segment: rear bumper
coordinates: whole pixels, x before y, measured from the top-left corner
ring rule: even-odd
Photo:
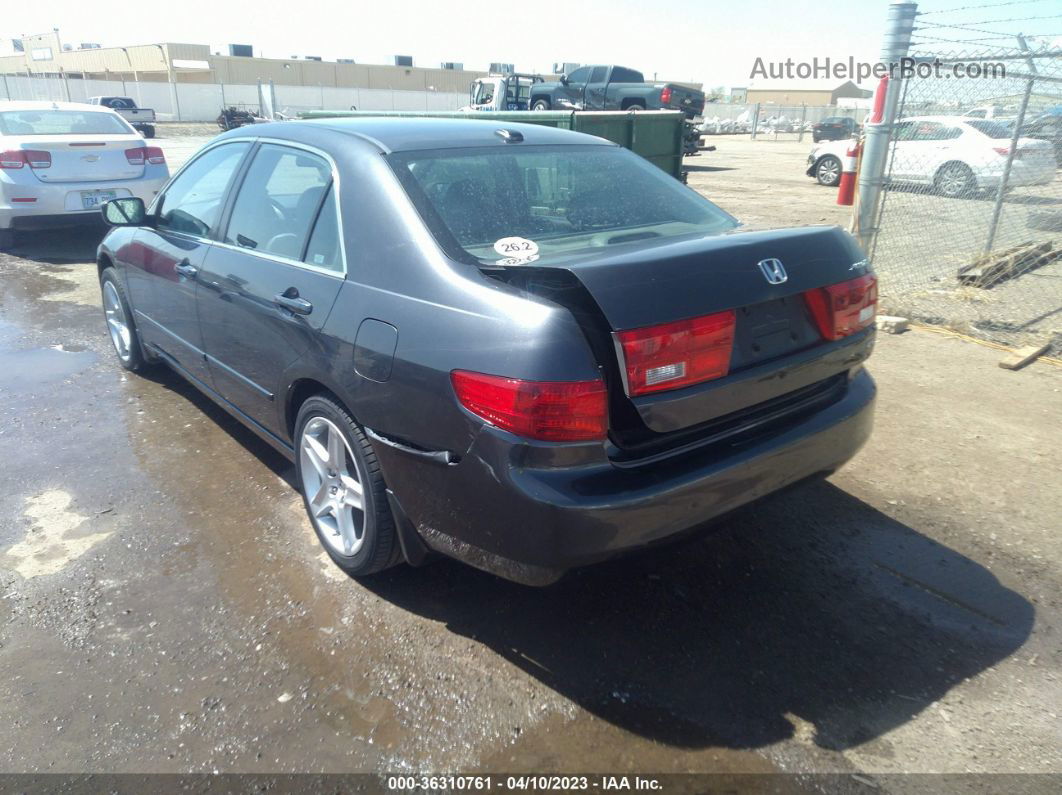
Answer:
[[[83,224],[101,216],[99,209],[85,210],[83,206],[78,206],[77,199],[82,191],[106,190],[115,192],[117,197],[139,197],[148,205],[169,178],[164,166],[158,166],[160,173],[143,179],[90,182],[56,183],[0,182],[0,229],[40,229]],[[34,201],[16,201],[16,199],[33,199]]]
[[[860,368],[840,400],[777,433],[720,452],[719,448],[697,451],[642,467],[620,468],[606,462],[565,467],[561,460],[547,467],[528,466],[525,444],[505,433],[486,426],[457,464],[432,461],[375,438],[374,446],[388,482],[409,519],[429,547],[505,577],[529,584],[549,584],[570,568],[591,563],[687,532],[740,506],[806,478],[835,471],[856,453],[871,433],[875,385],[868,373]]]

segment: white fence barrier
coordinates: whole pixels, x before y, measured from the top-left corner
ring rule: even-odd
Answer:
[[[2,75],[0,79],[0,99],[84,102],[91,96],[131,96],[140,106],[155,109],[159,121],[214,121],[223,107],[234,106],[257,110],[259,106],[258,85],[202,84],[110,80],[106,81]],[[303,110],[329,109],[390,110],[456,110],[469,102],[466,94],[451,92],[413,91],[402,90],[275,85],[276,108],[286,115],[292,116]]]

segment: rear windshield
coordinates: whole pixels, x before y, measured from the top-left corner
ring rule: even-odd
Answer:
[[[1011,139],[1013,132],[1012,126],[1006,124],[994,121],[967,120],[966,124],[993,139]]]
[[[444,247],[454,248],[484,264],[506,258],[503,238],[528,240],[542,260],[648,239],[720,233],[735,228],[738,221],[643,158],[617,146],[522,147],[518,144],[511,147],[400,153],[389,156],[393,166],[422,215]]]
[[[125,122],[113,113],[96,111],[40,110],[0,111],[0,134],[9,135],[86,135],[129,134],[130,129]]]

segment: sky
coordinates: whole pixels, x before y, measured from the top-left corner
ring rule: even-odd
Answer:
[[[351,58],[363,63],[392,63],[394,54],[413,55],[415,65],[436,67],[443,61],[461,62],[469,69],[486,69],[490,62],[514,63],[520,71],[550,72],[554,62],[615,63],[642,70],[649,79],[695,81],[710,86],[747,87],[757,56],[767,61],[809,60],[813,57],[874,62],[879,54],[889,0],[819,0],[803,3],[786,0],[564,0],[540,4],[485,1],[396,0],[369,3],[362,0],[303,0],[293,3],[216,0],[169,0],[144,6],[119,6],[102,13],[100,4],[74,0],[49,0],[35,3],[9,2],[0,18],[0,39],[58,29],[64,43],[93,42],[113,46],[169,41],[210,44],[214,51],[227,52],[227,43],[253,44],[256,56],[277,57],[316,55],[328,60]],[[965,22],[1058,13],[1057,0],[1026,0],[994,8],[927,17],[939,22]],[[919,10],[938,10],[992,2],[988,0],[925,0]],[[1005,30],[1021,30],[1023,23],[1009,23]]]

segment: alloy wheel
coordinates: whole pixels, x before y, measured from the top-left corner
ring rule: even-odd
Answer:
[[[318,528],[320,536],[339,554],[348,557],[358,553],[364,541],[365,518],[363,486],[354,457],[345,438],[337,426],[323,416],[315,416],[306,423],[300,441],[300,469],[303,489],[308,503],[311,516]]]
[[[818,167],[818,179],[822,184],[831,186],[835,184],[839,181],[840,173],[840,163],[836,160],[832,158],[822,160]]]
[[[131,354],[131,336],[125,312],[116,288],[111,281],[105,279],[103,287],[103,299],[105,315],[109,333],[117,355],[124,362],[129,362]]]

